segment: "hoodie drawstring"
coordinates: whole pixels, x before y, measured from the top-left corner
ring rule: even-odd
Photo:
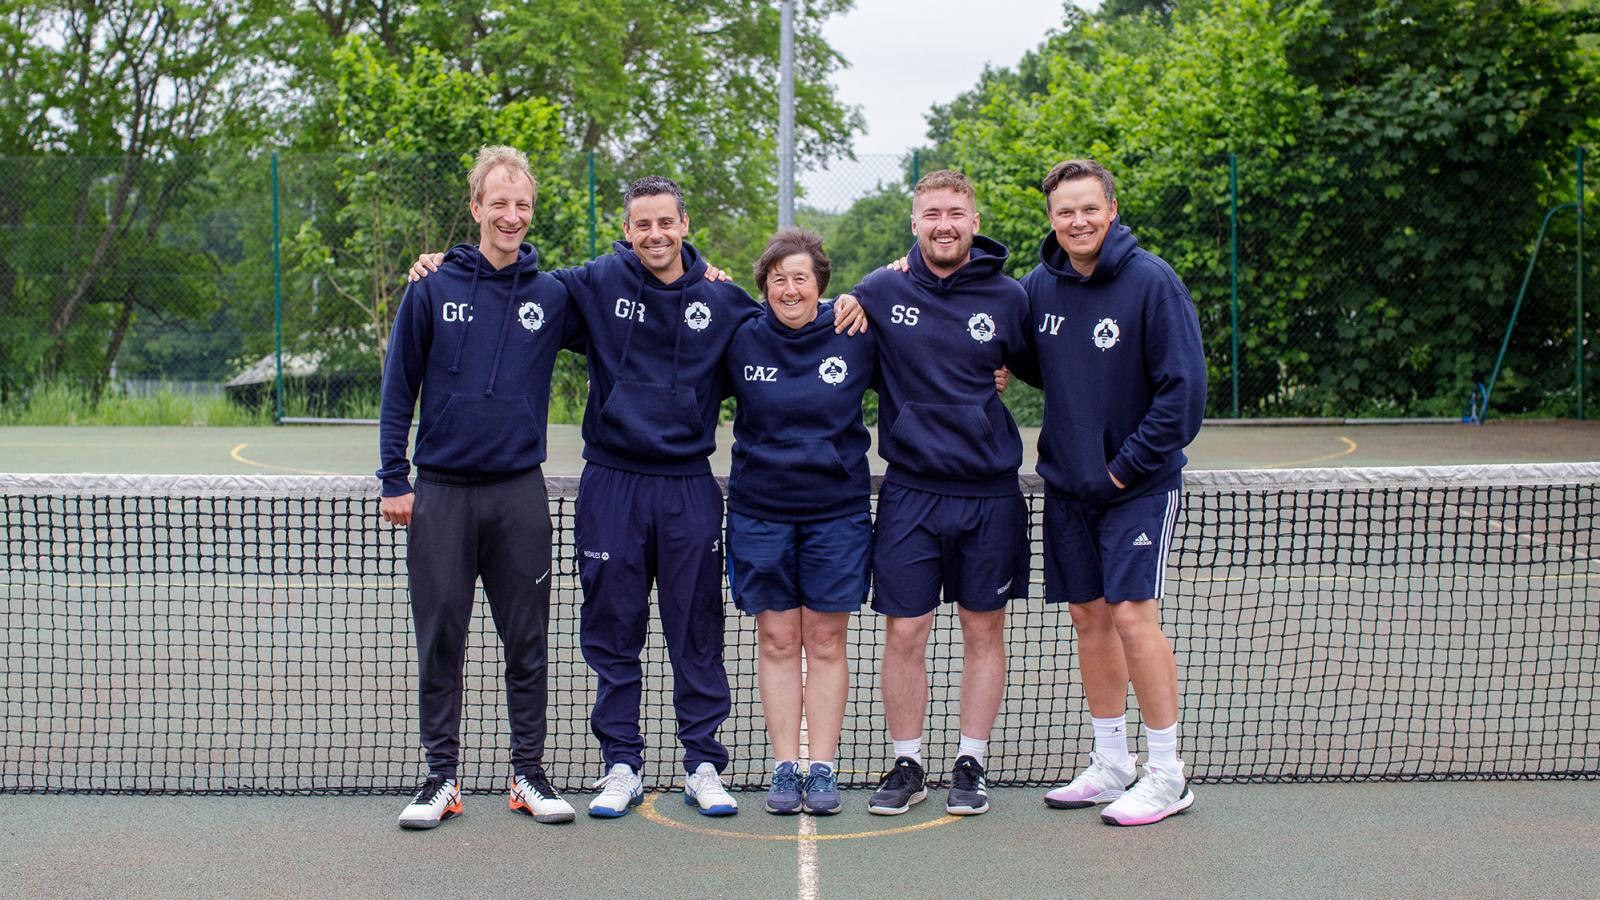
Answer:
[[[452,364],[449,369],[450,374],[459,374],[461,361],[469,327],[473,316],[469,313],[462,325]],[[475,302],[480,270],[480,262],[474,258],[473,267],[473,275],[468,294],[469,302]]]
[[[498,339],[486,388],[484,392],[484,397],[492,397],[503,350],[505,338],[517,316],[516,300],[521,274],[520,265],[513,273],[510,291],[507,301],[507,308]]]

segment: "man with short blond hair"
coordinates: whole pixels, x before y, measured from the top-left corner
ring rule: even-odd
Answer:
[[[547,727],[547,640],[552,530],[542,472],[550,381],[557,350],[582,335],[582,323],[560,282],[538,269],[537,252],[524,241],[533,212],[537,188],[525,156],[508,146],[484,147],[469,175],[471,214],[480,227],[479,242],[452,247],[434,279],[410,286],[397,311],[384,372],[380,421],[381,513],[387,522],[407,528],[408,585],[418,650],[420,732],[430,772],[398,820],[404,828],[433,828],[463,808],[457,779],[463,665],[476,584],[480,576],[504,650],[512,767],[510,806],[543,823],[571,822],[575,813],[550,784],[542,767]],[[414,457],[418,475],[413,489],[407,452],[412,415],[420,393],[421,407]]]

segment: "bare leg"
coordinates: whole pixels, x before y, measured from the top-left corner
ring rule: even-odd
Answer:
[[[779,611],[769,610],[756,614],[759,643],[758,685],[768,732],[775,760],[798,760],[802,693],[800,656],[801,646],[801,610],[795,609]]]
[[[804,712],[809,741],[809,757],[814,760],[835,760],[845,709],[849,683],[849,672],[845,643],[850,614],[846,612],[829,613],[804,610],[801,616],[805,660]]]
[[[1111,606],[1111,614],[1139,705],[1145,728],[1164,729],[1177,722],[1178,698],[1176,664],[1170,644],[1160,627],[1158,601],[1150,600],[1117,603]]]
[[[1068,604],[1077,639],[1080,670],[1090,714],[1097,718],[1116,718],[1125,715],[1129,680],[1128,664],[1124,657],[1124,646],[1113,621],[1112,606],[1102,598],[1085,603]]]
[[[960,712],[961,734],[988,741],[998,711],[1005,687],[1007,661],[1004,634],[1005,609],[977,613],[961,607],[959,613],[963,636],[964,654]]]
[[[885,616],[887,634],[884,650],[881,679],[885,712],[891,740],[910,740],[921,736],[924,728],[928,695],[928,681],[925,657],[926,645],[932,627],[934,612],[916,617]]]

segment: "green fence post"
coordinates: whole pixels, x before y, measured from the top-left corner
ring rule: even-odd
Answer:
[[[280,220],[278,153],[274,151],[271,158],[272,221],[273,231],[273,270],[275,337],[275,376],[276,420],[279,424],[286,415],[284,393],[283,362],[283,317],[281,279]]]
[[[1584,379],[1585,328],[1583,285],[1584,266],[1583,245],[1584,211],[1584,148],[1578,147],[1576,153],[1577,170],[1576,179],[1577,205],[1576,209],[1577,223],[1576,254],[1576,367],[1578,420],[1585,420]]]
[[[1238,270],[1238,229],[1237,200],[1238,196],[1236,155],[1230,151],[1229,158],[1230,229],[1230,255],[1232,346],[1231,355],[1232,377],[1232,417],[1240,418],[1240,364]]]
[[[596,193],[595,152],[592,148],[588,153],[588,194],[589,198],[588,211],[589,237],[589,258],[594,259],[597,255],[597,226]]]

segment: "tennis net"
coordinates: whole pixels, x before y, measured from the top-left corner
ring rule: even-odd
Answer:
[[[1600,464],[1189,473],[1161,612],[1180,664],[1183,715],[1180,748],[1196,782],[1600,777],[1600,518]],[[379,521],[375,480],[354,477],[0,476],[0,792],[404,793],[424,771],[415,725],[415,657],[407,599],[403,532]],[[1039,516],[1045,496],[1033,477],[1024,478],[1034,553],[1032,599],[1013,602],[1008,616],[1009,682],[987,761],[995,784],[1055,783],[1080,766],[1091,745],[1068,610],[1042,602]],[[576,478],[549,478],[556,531],[547,770],[561,789],[580,790],[602,770],[587,720],[594,686],[578,645],[579,590],[571,536]],[[503,790],[509,761],[498,643],[480,594],[469,642],[460,775],[468,790]],[[851,691],[838,759],[844,785],[869,785],[891,761],[876,687],[882,623],[867,609],[850,626]],[[734,754],[727,775],[736,788],[760,787],[770,761],[757,691],[755,625],[729,607],[725,634],[734,712],[719,734]],[[938,614],[929,649],[931,700],[925,747],[932,776],[948,771],[959,735],[960,629],[948,608]],[[653,621],[645,658],[646,785],[665,786],[679,779],[667,653]]]

